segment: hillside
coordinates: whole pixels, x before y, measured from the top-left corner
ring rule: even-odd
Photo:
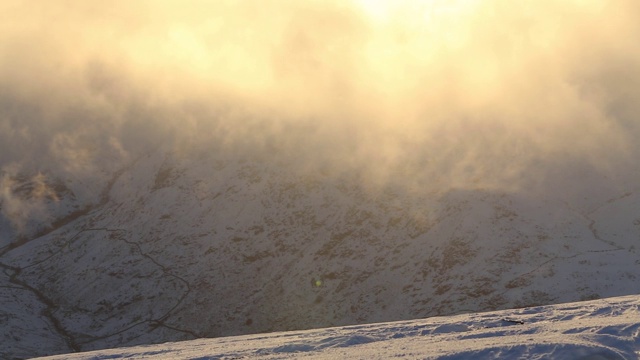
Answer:
[[[228,161],[210,153],[183,153],[157,148],[115,172],[94,201],[79,205],[72,189],[60,186],[42,203],[55,220],[32,238],[18,237],[1,252],[3,356],[21,357],[199,338],[328,327],[515,308],[630,294],[640,291],[636,270],[639,257],[634,246],[640,229],[636,211],[640,205],[640,195],[634,187],[594,195],[588,200],[557,196],[527,196],[525,192],[501,192],[493,190],[450,190],[442,192],[418,192],[399,187],[363,187],[360,179],[326,172],[302,172],[284,163],[278,164],[253,155],[237,161]],[[25,185],[16,180],[13,190],[26,192]]]

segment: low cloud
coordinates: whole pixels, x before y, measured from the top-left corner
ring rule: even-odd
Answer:
[[[393,183],[415,191],[445,191],[453,189],[492,189],[508,191],[556,191],[559,187],[578,194],[587,191],[576,185],[588,174],[608,188],[623,187],[638,180],[640,89],[640,3],[629,0],[610,2],[595,0],[505,2],[496,0],[480,1],[266,1],[258,6],[252,2],[166,1],[109,2],[53,0],[31,6],[19,1],[5,1],[0,7],[0,168],[16,167],[29,174],[45,173],[103,187],[105,176],[160,143],[184,147],[216,144],[232,153],[272,151],[300,169],[329,168],[338,173],[356,173],[372,187]]]

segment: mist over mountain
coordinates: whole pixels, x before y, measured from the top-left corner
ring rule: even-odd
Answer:
[[[638,293],[636,243],[640,232],[639,95],[640,84],[639,5],[633,1],[502,2],[496,1],[305,2],[273,1],[263,4],[154,1],[100,3],[57,1],[39,4],[37,9],[15,0],[0,3],[0,289],[4,307],[0,312],[0,327],[9,358],[159,341],[394,320]]]

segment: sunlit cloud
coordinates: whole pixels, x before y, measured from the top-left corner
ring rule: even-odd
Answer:
[[[630,0],[514,1],[478,0],[372,1],[242,1],[114,1],[110,2],[53,0],[34,5],[19,1],[3,1],[0,8],[0,165],[71,178],[98,179],[160,143],[174,143],[182,148],[210,143],[223,144],[235,155],[239,147],[261,153],[275,146],[291,165],[306,171],[327,167],[338,173],[359,173],[367,186],[377,187],[392,183],[417,191],[444,191],[455,189],[543,190],[558,182],[575,180],[576,167],[609,180],[612,186],[637,181],[640,74],[640,4]]]

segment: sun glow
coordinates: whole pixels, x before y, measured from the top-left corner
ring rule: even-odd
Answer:
[[[415,17],[416,15],[426,20],[436,17],[455,15],[471,11],[479,4],[480,0],[398,0],[394,1],[390,0],[355,0],[357,5],[363,12],[369,18],[376,22],[386,22],[391,18],[398,15]]]

